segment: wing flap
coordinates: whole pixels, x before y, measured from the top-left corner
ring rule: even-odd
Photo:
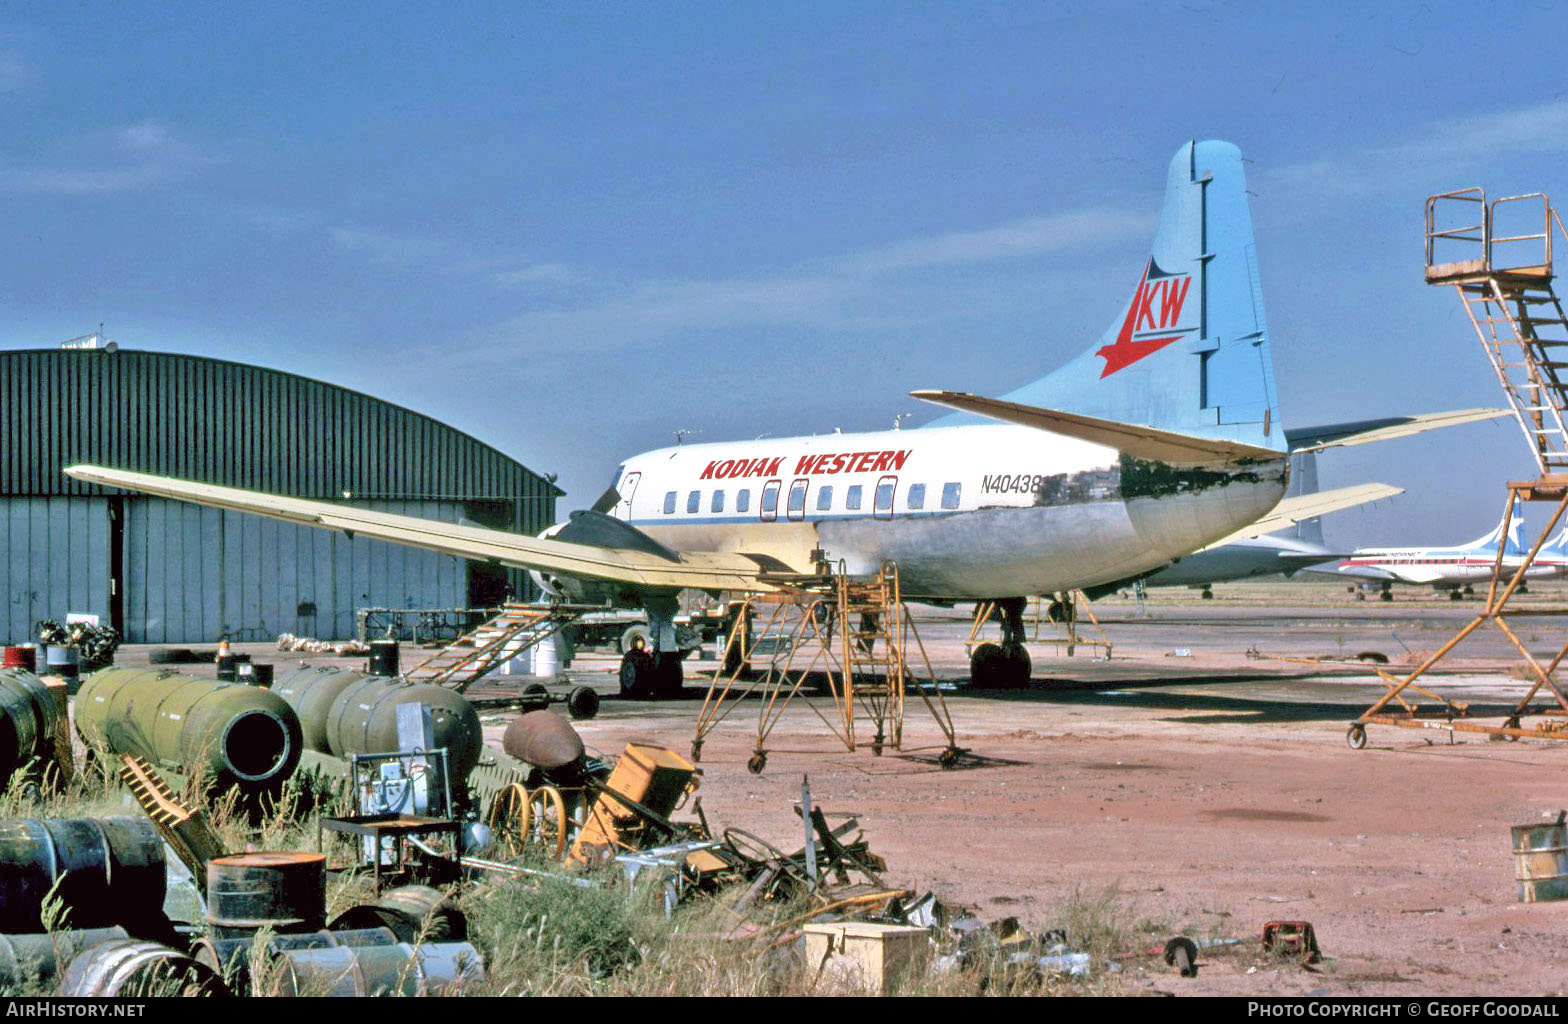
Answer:
[[[1202,550],[1210,550],[1224,545],[1281,530],[1299,521],[1403,493],[1403,489],[1380,483],[1368,483],[1287,498],[1278,503],[1270,513],[1251,524],[1211,544]]]
[[[76,479],[280,520],[503,565],[653,588],[671,588],[771,590],[760,578],[759,564],[743,555],[721,552],[682,552],[677,563],[644,551],[603,547],[529,537],[505,531],[447,523],[319,501],[285,497],[134,472],[82,465],[67,468],[64,473]]]
[[[1114,448],[1136,458],[1179,465],[1201,465],[1261,459],[1276,460],[1283,457],[1283,452],[1233,441],[1195,436],[1143,426],[953,391],[915,390],[910,396],[929,402]]]

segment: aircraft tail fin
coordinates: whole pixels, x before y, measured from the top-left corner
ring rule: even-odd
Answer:
[[[1508,533],[1503,545],[1503,552],[1505,556],[1523,555],[1522,534],[1523,524],[1521,503],[1515,499],[1509,519]],[[1500,520],[1498,525],[1486,534],[1461,547],[1468,550],[1482,549],[1495,552],[1499,540],[1503,538],[1503,524]]]
[[[1287,448],[1278,410],[1272,361],[1240,151],[1228,142],[1206,141],[1184,144],[1170,163],[1163,209],[1150,253],[1132,278],[1126,303],[1100,339],[1060,369],[1001,397],[1007,401],[1280,451]],[[940,417],[930,426],[948,426],[977,421],[968,413]]]
[[[1315,452],[1294,453],[1291,457],[1291,475],[1287,498],[1316,493],[1319,489],[1316,456]],[[1324,546],[1324,536],[1320,517],[1314,516],[1299,521],[1285,534],[1293,539],[1318,546]]]

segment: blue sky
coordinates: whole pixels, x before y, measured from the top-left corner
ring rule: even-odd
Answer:
[[[623,456],[669,443],[678,428],[700,441],[886,427],[902,411],[929,418],[907,390],[940,386],[995,394],[1041,375],[1089,345],[1118,313],[1144,261],[1170,155],[1187,138],[1229,138],[1245,151],[1284,419],[1289,426],[1498,403],[1501,397],[1456,297],[1421,281],[1421,208],[1426,193],[1477,183],[1497,194],[1545,189],[1568,206],[1568,7],[1564,3],[1284,5],[1187,0],[1173,4],[222,4],[10,4],[0,11],[0,198],[11,244],[0,249],[0,345],[42,346],[98,328],[125,347],[199,353],[259,363],[362,389],[456,424],[543,472],[559,473],[567,510],[593,501]],[[1410,493],[1327,521],[1331,542],[1452,542],[1482,534],[1502,511],[1501,483],[1532,468],[1516,427],[1506,420],[1323,457],[1325,487],[1377,478]]]

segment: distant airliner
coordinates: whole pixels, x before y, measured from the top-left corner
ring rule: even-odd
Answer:
[[[1456,600],[1476,583],[1489,581],[1497,564],[1499,541],[1503,543],[1501,563],[1506,574],[1519,568],[1526,552],[1519,537],[1523,526],[1516,502],[1507,536],[1504,540],[1502,523],[1487,534],[1467,544],[1452,547],[1360,548],[1338,564],[1338,572],[1343,575],[1382,584],[1382,599],[1391,599],[1391,585],[1396,582],[1452,591],[1450,596]],[[1562,577],[1568,571],[1568,525],[1544,545],[1526,573],[1526,580]]]
[[[976,684],[1023,683],[1030,674],[1023,615],[1027,595],[1068,591],[1138,577],[1221,538],[1282,528],[1301,516],[1287,511],[1269,516],[1286,493],[1289,450],[1396,436],[1458,421],[1449,414],[1286,434],[1281,420],[1240,151],[1230,143],[1211,141],[1182,145],[1169,166],[1164,205],[1152,247],[1139,261],[1125,305],[1100,340],[1056,371],[996,399],[933,389],[912,395],[957,410],[920,429],[675,446],[628,458],[599,503],[536,537],[98,467],[70,466],[68,475],[86,480],[534,570],[548,593],[576,602],[642,606],[649,618],[653,652],[628,652],[621,681],[632,692],[665,692],[680,686],[682,669],[673,625],[678,590],[767,591],[786,578],[842,565],[856,578],[874,575],[885,561],[898,563],[905,597],[943,602],[997,600],[1003,612],[1003,644],[977,648],[971,667]],[[987,357],[972,346],[954,345],[962,366]]]

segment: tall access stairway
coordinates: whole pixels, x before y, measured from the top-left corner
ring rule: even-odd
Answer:
[[[1429,196],[1426,205],[1426,282],[1455,286],[1544,477],[1568,476],[1568,426],[1564,425],[1568,404],[1568,318],[1553,285],[1553,247],[1555,235],[1568,242],[1568,232],[1544,192],[1510,196],[1488,202],[1482,188],[1470,188]]]

